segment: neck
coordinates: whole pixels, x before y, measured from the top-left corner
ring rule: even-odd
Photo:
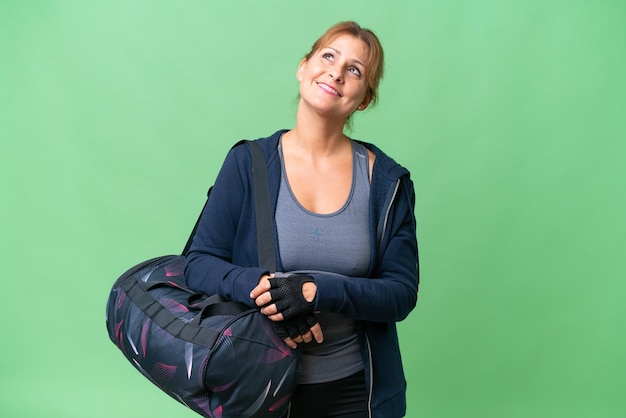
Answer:
[[[297,111],[295,127],[288,133],[288,137],[296,139],[300,148],[306,148],[310,156],[323,155],[330,155],[340,150],[347,142],[347,138],[343,133],[343,129],[345,125],[345,120],[339,119],[332,119],[324,115],[321,115],[308,109],[304,106],[299,106]]]

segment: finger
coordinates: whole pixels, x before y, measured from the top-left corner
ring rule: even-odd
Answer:
[[[307,326],[307,329],[309,329],[318,323],[317,318],[313,315],[308,315],[304,317],[305,322]]]
[[[273,314],[266,316],[271,320],[277,322],[283,321],[284,319],[282,313],[275,313],[277,314]]]
[[[268,281],[269,285],[271,289],[274,289],[280,286],[281,281],[285,279],[283,278],[274,278],[273,274],[272,276]]]
[[[262,307],[260,311],[265,315],[267,316],[276,314],[278,313],[276,308],[275,304],[273,304],[266,306]]]
[[[288,308],[284,300],[277,300],[272,296],[271,302],[272,301],[273,301],[277,312],[285,312]]]
[[[308,326],[306,322],[302,320],[298,320],[297,322],[296,320],[296,327],[297,327],[300,334],[301,335],[305,335],[305,334],[310,332],[310,326]]]
[[[290,348],[295,349],[297,348],[297,344],[289,337],[288,337],[283,340]]]
[[[262,276],[257,285],[251,292],[250,297],[254,299],[256,298],[263,293],[269,290],[270,289],[269,278],[273,276],[274,275],[264,275],[266,276]]]
[[[264,306],[268,304],[272,301],[270,296],[268,292],[264,292],[257,297],[255,299],[255,304],[258,306]]]
[[[267,290],[267,293],[270,295],[271,299],[276,301],[277,300],[281,299],[282,297],[281,293],[276,289],[272,288],[271,288]]]
[[[285,327],[289,336],[290,337],[296,342],[302,342],[297,340],[300,336],[299,332],[298,332],[296,327],[291,324],[286,324]]]
[[[313,326],[312,326],[310,330],[313,335],[313,337],[317,343],[322,343],[323,341],[323,334],[322,329],[319,323],[318,323]]]
[[[313,337],[312,333],[313,332],[309,331],[307,332],[301,336],[303,341],[306,343],[310,343],[312,341]]]
[[[304,341],[303,337],[299,335],[300,336],[298,336],[292,339],[297,343],[303,343]]]

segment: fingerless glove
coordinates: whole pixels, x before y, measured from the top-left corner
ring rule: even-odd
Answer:
[[[314,302],[308,302],[304,297],[302,291],[302,284],[309,282],[315,283],[314,277],[302,274],[293,274],[286,277],[270,278],[270,294],[272,298],[272,302],[276,305],[277,311],[282,314],[285,321],[288,321],[296,317],[313,313],[314,306]]]
[[[280,338],[284,340],[288,337],[294,339],[309,332],[310,328],[318,323],[317,319],[314,314],[307,314],[288,321],[272,322],[272,325],[278,336]]]

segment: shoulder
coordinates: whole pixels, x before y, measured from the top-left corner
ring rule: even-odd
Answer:
[[[275,158],[277,157],[278,149],[278,144],[281,136],[289,130],[285,129],[281,129],[268,136],[252,139],[243,139],[236,143],[230,150],[229,155],[233,158],[239,161],[250,161],[250,154],[249,147],[245,145],[249,142],[256,142],[262,149],[268,164]]]
[[[391,157],[374,144],[365,141],[355,140],[356,142],[361,144],[367,148],[370,154],[370,163],[372,160],[372,154],[374,157],[374,164],[372,168],[374,175],[381,175],[393,181],[403,177],[410,177],[410,171],[398,163]]]

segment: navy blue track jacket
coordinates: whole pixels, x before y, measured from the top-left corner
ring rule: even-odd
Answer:
[[[392,418],[404,416],[406,408],[406,383],[403,370],[395,322],[403,320],[415,306],[417,299],[419,276],[415,218],[414,214],[415,194],[409,172],[373,145],[361,142],[377,156],[373,168],[370,196],[371,261],[367,278],[358,278],[322,273],[311,274],[315,279],[317,286],[315,310],[340,312],[359,322],[359,337],[370,396],[370,415],[374,418]],[[209,294],[219,294],[227,299],[242,302],[254,308],[254,301],[248,296],[265,272],[258,264],[251,156],[248,146],[236,146],[229,152],[219,173],[203,213],[187,257],[188,264],[186,273],[190,288]],[[281,164],[277,149],[280,136],[287,130],[281,130],[266,138],[258,139],[266,158],[272,208],[275,212],[281,175]],[[277,241],[275,242],[277,270],[282,271]]]

